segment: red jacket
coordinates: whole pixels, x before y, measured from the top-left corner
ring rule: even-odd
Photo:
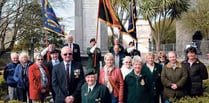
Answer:
[[[46,73],[47,79],[48,79],[48,83],[47,87],[44,88],[42,85],[41,80],[41,73],[37,64],[35,63],[29,67],[28,75],[29,83],[29,96],[30,96],[29,98],[33,100],[40,100],[40,95],[41,97],[40,92],[41,94],[41,89],[43,89],[43,88],[47,90],[46,94],[47,93],[49,92],[50,80],[50,76],[48,70],[46,66],[43,66],[43,68]]]
[[[122,74],[119,68],[114,68],[110,73],[109,75],[112,81],[115,85],[118,90],[118,91],[115,89],[113,85],[111,85],[113,89],[114,96],[117,97],[118,97],[118,99],[119,103],[123,103],[124,91],[124,83],[123,79]],[[103,68],[100,70],[99,83],[105,85],[105,79],[104,81],[105,73],[104,68]]]

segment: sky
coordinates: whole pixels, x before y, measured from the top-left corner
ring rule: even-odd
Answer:
[[[74,30],[74,17],[75,19],[74,12],[75,5],[74,4],[74,0],[49,0],[49,2],[54,10],[55,13],[57,17],[60,17],[64,19],[58,23],[60,23],[60,25],[64,25],[65,26],[64,30],[67,34],[68,33],[72,30]]]

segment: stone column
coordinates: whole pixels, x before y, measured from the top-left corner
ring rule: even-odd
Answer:
[[[84,0],[74,0],[75,6],[75,28],[74,41],[80,45],[81,51],[82,52],[83,52],[82,47],[83,49],[83,40],[81,39],[85,38],[83,36],[83,26],[82,28],[83,22],[83,12],[82,5],[83,7],[82,2]]]
[[[97,23],[98,11],[98,5],[99,1],[97,0],[75,0],[75,40],[80,46],[82,55],[86,55],[86,49],[90,44],[89,42],[91,38],[95,38],[96,36]],[[99,24],[98,29],[98,37],[97,46],[100,47],[102,51],[107,51],[107,43],[108,37],[107,32],[107,28],[105,24]]]
[[[179,21],[176,21],[176,51],[178,55],[178,56],[183,57],[185,56],[184,51],[186,49],[186,45],[187,45],[191,44],[192,40],[192,36],[194,32],[195,31],[193,31],[189,29],[184,26],[182,21],[181,20],[177,20]]]

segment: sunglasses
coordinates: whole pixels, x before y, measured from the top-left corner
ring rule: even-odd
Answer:
[[[71,53],[66,53],[62,55],[66,56],[69,55],[69,56],[73,54]]]
[[[158,57],[161,58],[165,58],[165,56],[160,56],[162,57]]]
[[[44,59],[37,59],[39,61]]]

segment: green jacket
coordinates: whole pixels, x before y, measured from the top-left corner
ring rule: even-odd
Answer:
[[[86,83],[82,85],[81,89],[81,93],[82,103],[111,103],[111,96],[107,87],[98,83],[97,83],[93,89],[89,94],[88,91],[88,87],[87,83]]]
[[[161,78],[159,77],[161,77],[162,67],[160,64],[156,63],[154,63],[154,69],[152,73],[149,68],[149,66],[148,68],[146,63],[145,63],[142,68],[142,73],[146,75],[148,80],[146,81],[150,82],[147,84],[151,84],[149,86],[149,90],[151,94],[150,97],[150,101],[151,99],[150,103],[159,103],[159,96],[162,94],[163,86],[161,82]]]
[[[88,60],[87,64],[87,68],[94,68],[94,57],[96,60],[96,72],[99,73],[100,65],[100,63],[98,62],[100,62],[102,57],[101,54],[101,50],[98,48],[95,49],[94,53],[91,53],[90,51],[91,47],[88,47],[87,50]],[[96,59],[95,57],[96,54]]]
[[[128,74],[125,78],[124,93],[124,102],[127,103],[150,103],[149,101],[150,99],[149,93],[150,95],[149,91],[146,76],[141,74],[139,77],[136,76],[134,72],[134,70]]]
[[[163,94],[166,99],[177,97],[175,98],[181,98],[179,97],[185,96],[185,92],[183,88],[183,87],[185,84],[188,76],[187,69],[182,67],[182,65],[181,64],[177,62],[176,67],[175,69],[172,68],[172,64],[170,63],[168,63],[162,71],[161,80],[164,87],[164,89]],[[177,84],[177,87],[179,87],[175,90],[171,89],[171,84],[173,83]]]

